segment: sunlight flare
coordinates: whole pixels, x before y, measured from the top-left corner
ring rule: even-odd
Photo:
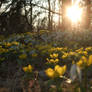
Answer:
[[[78,5],[74,5],[68,8],[67,9],[66,14],[69,19],[73,22],[75,22],[73,23],[77,22],[81,21],[82,13],[82,7],[81,9]]]

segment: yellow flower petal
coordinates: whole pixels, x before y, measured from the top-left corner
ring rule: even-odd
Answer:
[[[55,74],[54,70],[52,68],[48,68],[45,72],[48,77],[53,78],[54,78],[54,74]]]

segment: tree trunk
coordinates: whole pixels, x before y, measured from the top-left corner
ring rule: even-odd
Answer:
[[[33,21],[32,21],[33,9],[32,4],[32,0],[30,2],[30,26],[31,32],[33,30],[33,26],[32,25]]]
[[[61,24],[60,21],[61,23],[60,19],[61,21],[61,16],[59,15],[58,24],[58,25],[60,29]],[[61,4],[60,0],[59,1],[59,13],[60,15],[61,11]]]
[[[90,12],[91,6],[90,8],[91,1],[90,0],[86,0],[87,11],[86,12],[86,19],[85,24],[86,22],[86,28],[89,28],[90,24],[90,16],[91,10]]]
[[[50,0],[48,0],[48,9],[49,7],[48,17],[49,21],[48,19],[48,29],[51,30],[51,14],[50,10],[51,12]]]

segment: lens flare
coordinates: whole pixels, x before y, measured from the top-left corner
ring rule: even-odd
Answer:
[[[72,6],[68,8],[67,7],[67,12],[66,13],[67,17],[73,22],[75,23],[79,21],[81,21],[82,13],[82,7],[81,9],[78,5],[74,5]]]

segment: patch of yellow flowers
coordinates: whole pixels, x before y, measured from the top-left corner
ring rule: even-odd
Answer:
[[[50,54],[50,60],[49,58],[45,59],[50,63],[58,63],[59,62],[58,55],[57,53],[52,53],[54,54]]]
[[[57,65],[53,68],[55,69],[50,68],[46,69],[45,72],[48,77],[53,78],[59,77],[63,75],[65,73],[66,69],[66,65],[62,66],[62,67],[58,65]]]
[[[80,49],[76,50],[75,52],[69,51],[71,52],[64,52],[62,56],[62,59],[64,59],[70,56],[79,56],[81,54],[87,56],[88,54],[88,52],[87,51],[83,51]]]
[[[28,73],[32,72],[32,68],[33,69],[31,65],[27,65],[29,66],[23,67],[23,71],[26,72],[30,72]]]
[[[79,51],[78,54],[88,55],[86,54],[88,54],[87,51]]]
[[[15,46],[19,45],[19,42],[15,41],[11,42],[12,43],[8,42],[4,42],[4,45],[7,47],[9,47],[13,45],[17,45]]]
[[[84,56],[80,57],[82,58],[77,62],[77,64],[80,68],[84,68],[89,66],[92,65],[92,55],[91,55],[87,58]]]
[[[59,61],[58,57],[57,59],[49,59],[47,58],[48,63],[58,63]]]
[[[8,42],[4,42],[4,45],[8,47],[12,46],[10,45],[12,44]]]
[[[68,57],[70,55],[68,53],[64,53],[62,56],[62,59],[64,59]]]
[[[89,53],[87,51],[92,48],[86,48],[85,50],[82,48],[79,49],[74,51],[77,52],[79,54],[81,54],[87,56],[88,54]]]
[[[51,56],[49,57],[53,58],[57,58],[58,56],[58,54],[54,53],[49,55]]]
[[[62,59],[64,59],[68,57],[69,56],[76,56],[78,54],[75,52],[69,51],[71,52],[66,53],[65,51],[63,55],[62,54]]]
[[[17,45],[15,46],[19,45],[19,42],[15,41],[14,41],[10,44],[15,45]]]
[[[50,49],[52,50],[50,51],[59,51],[63,50],[63,48],[57,47],[56,48],[54,47]]]
[[[55,47],[51,48],[51,51],[66,51],[67,49],[67,47],[63,48],[64,47]]]
[[[84,49],[87,51],[92,51],[92,47],[88,47]]]

